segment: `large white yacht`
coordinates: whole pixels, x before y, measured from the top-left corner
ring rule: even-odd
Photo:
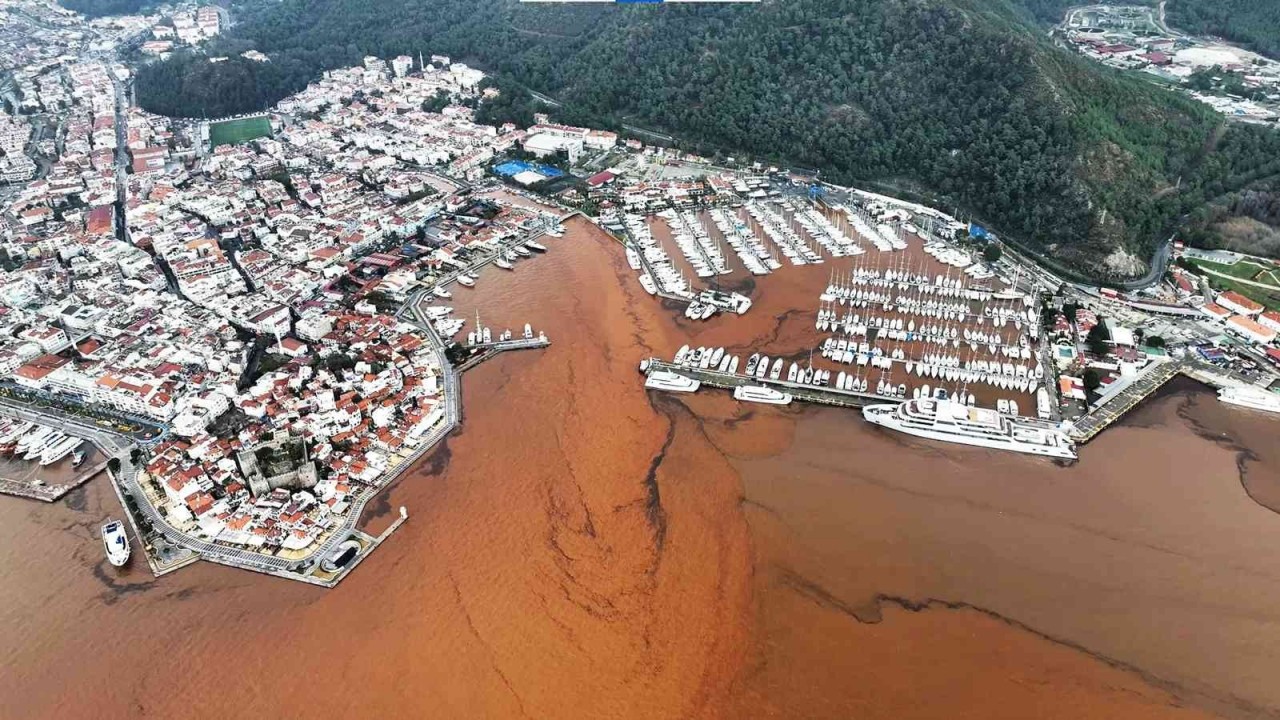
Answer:
[[[1280,413],[1280,394],[1254,386],[1224,387],[1219,393],[1219,398],[1222,402],[1257,410],[1274,413]]]
[[[667,371],[656,370],[647,377],[645,384],[645,388],[675,392],[696,392],[700,386],[700,381],[680,374]]]
[[[1030,419],[1004,415],[990,409],[971,407],[949,400],[919,398],[896,404],[869,405],[863,409],[864,419],[874,424],[924,438],[1065,459],[1077,458],[1074,445],[1064,432],[1048,424]]]

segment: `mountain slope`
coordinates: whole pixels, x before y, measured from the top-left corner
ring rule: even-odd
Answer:
[[[144,68],[138,79],[142,105],[157,112],[218,115],[264,106],[303,86],[322,69],[358,63],[364,55],[442,53],[473,63],[563,101],[566,119],[615,124],[626,122],[669,132],[702,151],[740,152],[823,169],[827,178],[916,194],[960,209],[1070,266],[1101,276],[1136,274],[1142,269],[1127,253],[1144,253],[1207,193],[1226,190],[1240,160],[1214,157],[1220,119],[1181,96],[1095,65],[1051,45],[1023,8],[998,0],[795,0],[720,6],[557,6],[520,4],[514,0],[286,0],[239,11],[240,22],[215,52],[234,52],[253,47],[271,55],[272,63],[208,63],[190,57]],[[239,73],[236,94],[222,90],[217,75]]]

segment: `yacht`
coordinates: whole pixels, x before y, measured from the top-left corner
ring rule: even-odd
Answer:
[[[130,556],[130,546],[127,534],[122,521],[112,521],[102,526],[101,531],[107,558],[113,566],[120,567],[126,564]]]
[[[63,441],[67,436],[63,433],[59,432],[55,432],[48,435],[41,441],[29,445],[27,450],[23,457],[26,460],[35,460],[41,456],[45,450]]]
[[[457,282],[464,287],[473,287],[477,279],[467,274],[459,274],[456,279]]]
[[[46,448],[42,453],[40,457],[40,465],[45,466],[52,464],[60,460],[77,448],[82,444],[83,440],[79,437],[69,436],[59,442]]]
[[[1254,386],[1227,387],[1219,391],[1219,400],[1226,403],[1266,412],[1280,413],[1280,394]]]
[[[735,388],[733,394],[735,399],[741,401],[780,405],[789,404],[793,399],[791,395],[769,387],[761,386],[744,385]]]
[[[628,264],[632,270],[641,270],[641,262],[640,257],[634,248],[628,246],[625,251]]]
[[[530,240],[524,243],[524,247],[538,253],[544,253],[548,250],[545,246],[533,240]]]
[[[20,457],[26,454],[33,444],[41,444],[50,435],[54,432],[53,428],[46,426],[37,426],[36,428],[21,436],[17,442],[14,455]]]
[[[673,372],[658,370],[651,373],[647,378],[645,384],[645,388],[673,392],[691,393],[698,390],[700,386],[700,381]]]
[[[451,298],[451,294],[445,288],[441,286],[437,286],[433,289],[432,293],[438,297],[446,299]]]
[[[647,273],[641,273],[639,276],[639,281],[644,290],[651,295],[655,295],[658,289],[656,284],[652,277]]]
[[[494,260],[494,265],[502,269],[507,270],[512,270],[513,266],[509,260],[504,256],[498,258]]]
[[[1073,443],[1065,433],[1053,426],[1027,418],[1012,417],[989,409],[969,407],[962,403],[949,400],[922,397],[897,404],[870,405],[863,409],[864,419],[874,424],[924,438],[1072,460],[1077,457]]]

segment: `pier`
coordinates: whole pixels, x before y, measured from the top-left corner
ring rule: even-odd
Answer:
[[[1069,433],[1071,437],[1077,444],[1082,445],[1090,441],[1175,377],[1180,374],[1217,389],[1241,386],[1243,382],[1217,372],[1210,366],[1205,366],[1191,360],[1172,360],[1158,363],[1146,369],[1143,374],[1111,396],[1106,398],[1096,407],[1075,422]]]
[[[464,372],[475,367],[505,351],[511,351],[529,349],[541,349],[550,345],[550,339],[543,335],[535,338],[522,338],[463,346],[469,349],[474,349],[479,351],[457,367],[457,372]]]
[[[731,390],[740,386],[752,385],[773,387],[789,393],[795,400],[836,407],[859,408],[874,404],[900,403],[904,399],[859,392],[841,390],[826,386],[818,386],[744,375],[678,365],[651,357],[648,362],[646,375],[658,370],[668,371],[698,380],[704,385]]]

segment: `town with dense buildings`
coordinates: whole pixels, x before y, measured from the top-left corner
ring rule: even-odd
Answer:
[[[473,108],[496,93],[477,69],[438,55],[366,58],[360,66],[333,70],[262,115],[209,122],[151,116],[127,101],[131,68],[119,59],[122,48],[153,56],[215,35],[225,18],[210,7],[184,6],[156,17],[84,21],[48,2],[7,0],[0,8],[14,23],[0,24],[5,112],[0,118],[0,392],[11,401],[95,410],[102,425],[128,428],[137,455],[119,476],[141,525],[165,524],[156,545],[235,551],[246,568],[263,569],[256,557],[302,563],[350,531],[364,502],[422,454],[452,422],[451,366],[444,349],[463,325],[443,311],[421,314],[414,300],[482,261],[503,261],[511,244],[579,209],[625,242],[627,222],[664,213],[746,207],[772,218],[771,204],[822,191],[882,225],[927,221],[933,243],[961,242],[978,257],[991,238],[937,211],[816,182],[747,161],[722,164],[604,130],[559,125],[542,116],[529,127],[479,125]],[[1271,261],[1191,250],[1175,245],[1178,261],[1161,280],[1141,291],[1125,292],[1071,285],[1011,253],[989,267],[1038,295],[1053,401],[1040,417],[1071,422],[1140,384],[1156,366],[1186,356],[1251,382],[1270,377],[1269,363],[1280,364],[1280,309],[1246,296],[1276,279]],[[500,185],[544,204],[518,205],[472,189]],[[1083,29],[1070,37],[1098,51]]]

